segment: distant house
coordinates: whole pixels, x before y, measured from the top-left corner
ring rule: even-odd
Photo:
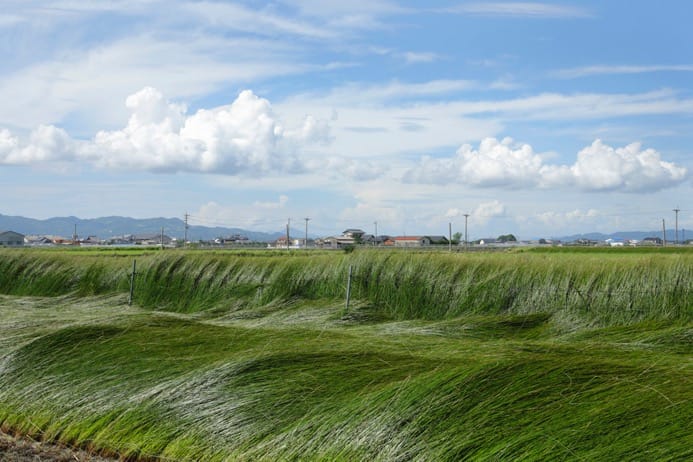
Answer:
[[[338,247],[337,238],[335,237],[327,237],[323,238],[319,238],[315,240],[315,245],[316,247],[325,248],[336,248]]]
[[[230,244],[241,244],[250,243],[249,239],[245,236],[240,234],[234,234],[234,235],[223,237],[219,237],[214,239],[214,243],[223,245]]]
[[[131,238],[133,243],[139,245],[170,245],[172,241],[172,238],[164,234],[163,236],[157,233],[150,234],[134,235]]]
[[[430,243],[430,245],[448,245],[449,241],[447,237],[440,235],[428,235],[430,236],[425,236],[423,237],[427,238]]]
[[[53,245],[53,241],[49,237],[45,236],[37,235],[27,235],[24,239],[24,244],[31,246],[48,246]]]
[[[359,229],[348,229],[344,231],[343,230],[342,237],[351,238],[355,240],[356,241],[360,240],[364,235],[365,233],[363,230]]]
[[[584,238],[578,238],[580,239],[576,239],[573,243],[573,245],[588,246],[596,246],[600,243],[598,241]]]
[[[13,231],[4,231],[0,233],[0,247],[20,247],[24,245],[24,235]]]
[[[641,242],[642,245],[661,245],[663,244],[663,240],[661,238],[657,237],[645,237]]]
[[[399,247],[421,247],[433,245],[447,245],[449,242],[447,238],[443,236],[398,236],[394,238],[394,246]],[[387,240],[385,244],[387,245]]]
[[[60,236],[53,235],[45,236],[49,239],[50,239],[53,244],[60,245],[70,245],[74,244],[74,243],[73,239]]]
[[[623,240],[613,239],[608,239],[604,242],[608,245],[612,247],[623,247],[625,244]]]
[[[91,235],[93,236],[89,236],[85,239],[80,240],[79,242],[81,246],[94,246],[101,245],[102,241],[96,236]]]

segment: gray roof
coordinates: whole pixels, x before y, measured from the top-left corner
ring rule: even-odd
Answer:
[[[9,236],[20,236],[23,240],[24,236],[24,235],[20,233],[9,230],[5,230],[7,231],[0,231],[0,237]]]

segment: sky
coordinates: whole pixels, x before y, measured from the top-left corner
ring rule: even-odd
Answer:
[[[303,230],[307,217],[311,235],[328,236],[352,228],[392,235],[446,234],[463,230],[467,213],[469,239],[512,233],[526,239],[598,231],[655,230],[674,227],[674,209],[679,208],[679,229],[693,228],[693,27],[693,3],[685,0],[541,1],[277,0],[273,1],[113,0],[2,0],[0,23],[0,183],[3,187],[0,214],[40,218],[72,216],[189,217],[192,225],[238,227],[258,231],[282,231],[290,219],[293,228]]]

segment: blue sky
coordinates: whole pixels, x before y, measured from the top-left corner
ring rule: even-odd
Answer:
[[[447,234],[448,222],[461,231],[468,212],[471,238],[513,233],[521,237],[547,237],[590,231],[657,230],[663,218],[673,227],[673,208],[680,207],[679,228],[693,228],[693,156],[693,52],[692,5],[686,1],[533,2],[277,0],[273,1],[53,0],[4,0],[0,20],[0,181],[5,187],[0,213],[41,218],[70,215],[86,218],[113,215],[143,217],[191,215],[191,223],[276,231],[310,216],[310,234],[331,235],[353,226],[372,231],[377,220],[379,234]]]

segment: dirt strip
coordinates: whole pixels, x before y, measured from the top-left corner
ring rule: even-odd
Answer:
[[[112,462],[119,459],[107,458],[90,454],[85,451],[72,449],[61,445],[45,443],[26,438],[16,438],[5,433],[0,432],[0,462],[92,462]]]

